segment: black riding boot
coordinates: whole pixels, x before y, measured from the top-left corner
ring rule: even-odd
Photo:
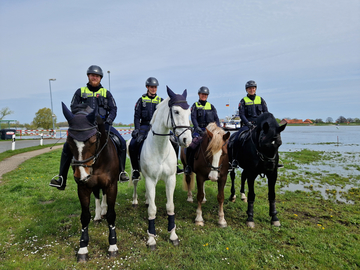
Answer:
[[[67,143],[65,143],[63,147],[63,151],[62,151],[60,164],[59,175],[55,176],[50,182],[49,186],[56,187],[60,190],[64,190],[66,186],[68,172],[70,165],[72,157],[72,154]]]
[[[175,151],[177,159],[178,161],[179,151],[179,145],[174,138],[170,138],[170,141]],[[178,175],[183,173],[184,171],[177,166],[177,173]]]
[[[129,181],[129,178],[125,171],[126,159],[126,147],[125,149],[121,149],[118,153],[119,163],[120,172],[119,181],[121,182],[125,182]]]
[[[133,172],[132,173],[132,181],[136,180],[140,180],[140,169],[138,157],[139,147],[139,143],[135,141],[131,141],[129,148],[130,159],[132,167]]]
[[[194,158],[194,150],[192,148],[188,147],[186,150],[186,161],[187,165],[184,172],[186,175],[190,176],[193,170]]]

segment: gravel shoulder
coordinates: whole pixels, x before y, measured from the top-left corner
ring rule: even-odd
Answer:
[[[60,149],[64,146],[60,145],[56,145],[58,146],[55,146],[50,149],[50,148],[51,147],[38,150],[28,152],[15,155],[4,160],[0,162],[0,181],[1,183],[2,175],[11,171],[15,169],[22,163],[28,159],[29,159],[38,155],[39,155],[58,149]]]

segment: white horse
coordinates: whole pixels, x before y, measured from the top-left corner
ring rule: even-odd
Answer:
[[[167,91],[169,97],[159,104],[150,122],[151,128],[141,150],[140,159],[141,174],[145,177],[146,194],[146,198],[148,206],[148,217],[149,221],[148,232],[148,239],[147,244],[152,250],[156,249],[156,240],[155,221],[157,209],[155,203],[155,197],[156,185],[159,180],[164,180],[166,187],[166,193],[167,201],[166,206],[168,217],[168,229],[171,241],[176,247],[179,243],[178,237],[175,232],[175,216],[173,198],[176,182],[177,157],[169,139],[170,131],[173,131],[181,147],[188,147],[192,140],[190,123],[189,121],[190,111],[189,106],[186,100],[187,93],[185,89],[182,95],[175,94],[168,86]],[[134,181],[134,186],[133,205],[138,204],[136,191],[137,181]]]

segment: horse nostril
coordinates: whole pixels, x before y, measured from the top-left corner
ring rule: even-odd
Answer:
[[[183,141],[184,145],[186,145],[186,138],[184,138]]]

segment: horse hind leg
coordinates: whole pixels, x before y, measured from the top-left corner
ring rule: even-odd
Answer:
[[[247,202],[247,198],[245,194],[245,187],[246,177],[246,173],[244,173],[244,170],[241,175],[241,186],[240,190],[241,196],[241,200],[245,202],[245,203]]]
[[[227,223],[224,217],[224,212],[223,208],[224,204],[224,188],[226,181],[226,177],[228,176],[225,176],[225,179],[222,179],[218,181],[218,195],[217,197],[219,205],[219,219],[218,223],[221,228],[223,228],[227,227]]]
[[[277,217],[276,204],[274,199],[273,201],[269,201],[269,214],[271,218],[271,224],[276,227],[280,227],[281,225],[281,224],[278,218]]]
[[[235,171],[233,168],[230,172],[231,184],[232,182],[231,187],[231,194],[229,198],[230,201],[234,203],[236,201],[235,186]]]
[[[133,191],[133,196],[132,205],[134,208],[138,207],[138,200],[137,187],[138,181],[133,181],[135,182],[132,182],[134,190]]]
[[[106,201],[108,206],[108,210],[106,214],[106,218],[108,223],[109,231],[109,239],[108,237],[109,245],[108,254],[110,258],[115,258],[118,254],[118,248],[116,244],[117,240],[115,226],[116,213],[115,212],[115,203],[117,192],[117,186],[114,187],[116,188],[111,188],[107,190],[106,194],[108,194],[108,196],[106,196]],[[114,184],[117,185],[117,183]]]
[[[185,174],[183,174],[183,188],[186,192],[187,190],[187,202],[193,203],[193,200],[192,191],[194,187],[195,180],[194,177],[194,173],[192,173],[191,176],[189,176]]]

